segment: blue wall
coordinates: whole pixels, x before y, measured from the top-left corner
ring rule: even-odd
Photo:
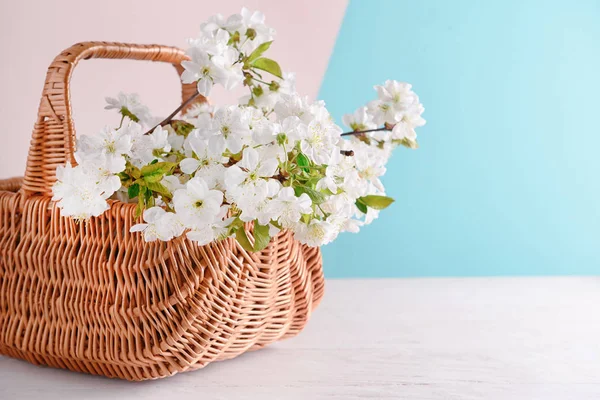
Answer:
[[[600,1],[563,1],[456,1],[351,1],[320,93],[337,120],[376,95],[371,87],[389,78],[411,82],[425,106],[426,126],[418,131],[420,150],[398,149],[390,162],[384,182],[396,203],[382,213],[382,217],[356,235],[347,233],[323,249],[327,277],[356,277],[584,274],[600,274],[600,34]]]

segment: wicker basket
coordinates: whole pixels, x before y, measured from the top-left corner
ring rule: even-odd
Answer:
[[[128,233],[134,223],[134,205],[113,201],[109,210],[101,216],[80,224],[62,216],[50,197],[57,166],[73,160],[75,132],[71,114],[69,84],[72,71],[79,60],[93,58],[133,59],[169,62],[181,73],[180,63],[186,56],[181,50],[166,46],[89,42],[75,45],[59,55],[49,67],[29,152],[25,177],[0,181],[0,353],[34,363],[112,377],[137,380],[165,377],[176,373],[200,368],[213,361],[228,359],[299,332],[322,297],[324,283],[319,249],[306,247],[294,240],[289,232],[283,231],[260,253],[246,253],[233,238],[205,246],[198,246],[183,237],[167,242],[145,243],[141,235]],[[183,85],[183,97],[188,98],[195,91],[194,85]]]

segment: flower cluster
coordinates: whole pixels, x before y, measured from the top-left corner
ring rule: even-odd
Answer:
[[[230,89],[242,83],[250,92],[235,105],[213,107],[205,103],[195,104],[184,111],[181,119],[167,119],[146,133],[140,123],[151,120],[150,113],[135,96],[120,94],[118,99],[107,99],[110,108],[118,110],[122,117],[119,128],[106,128],[95,136],[81,136],[75,156],[78,165],[58,167],[54,195],[62,214],[81,220],[100,215],[108,209],[110,198],[137,203],[136,212],[145,221],[132,227],[131,232],[142,232],[146,241],[167,241],[182,235],[201,245],[233,236],[245,250],[254,251],[262,250],[280,230],[291,230],[298,241],[311,246],[325,245],[335,239],[341,231],[355,232],[378,217],[379,211],[392,203],[380,179],[393,149],[398,145],[416,148],[416,128],[426,123],[422,117],[423,107],[409,84],[391,81],[376,87],[377,99],[342,118],[352,131],[345,133],[335,123],[322,101],[312,102],[296,93],[293,74],[284,74],[276,61],[263,56],[273,41],[274,31],[265,25],[263,14],[242,9],[241,14],[225,18],[218,14],[201,26],[200,37],[190,40],[189,61],[183,61],[183,82],[197,82],[199,94],[207,95],[215,83]],[[245,228],[246,223],[254,223],[250,235]]]

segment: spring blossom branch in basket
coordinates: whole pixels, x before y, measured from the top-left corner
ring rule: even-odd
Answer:
[[[109,98],[107,108],[121,113],[120,126],[103,128],[98,135],[80,137],[75,156],[78,166],[66,165],[58,168],[54,194],[62,215],[82,220],[100,215],[109,208],[109,199],[137,203],[136,213],[144,220],[130,229],[141,233],[146,241],[167,241],[185,234],[188,239],[203,245],[232,236],[248,251],[262,250],[281,229],[291,230],[299,241],[310,246],[324,245],[335,239],[341,231],[355,232],[378,217],[380,210],[392,203],[380,179],[386,173],[386,164],[394,147],[416,148],[415,128],[424,125],[423,107],[409,84],[390,80],[376,87],[377,98],[342,119],[352,131],[348,136],[334,122],[322,101],[312,102],[296,93],[293,73],[284,73],[276,61],[265,56],[274,39],[275,31],[266,25],[263,13],[244,10],[227,18],[217,14],[201,25],[199,37],[189,40],[188,61],[183,62],[182,82],[197,83],[198,93],[207,97],[215,84],[230,89],[242,85],[248,88],[248,95],[241,98],[238,105],[212,107],[205,103],[190,106],[179,119],[168,118],[146,134],[143,126],[154,126],[156,120],[135,95],[120,94],[116,99]],[[243,228],[248,221],[254,223],[251,235]]]

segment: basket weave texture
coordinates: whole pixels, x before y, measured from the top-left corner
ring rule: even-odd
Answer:
[[[137,221],[134,217],[135,205],[112,201],[107,212],[82,224],[62,216],[50,196],[57,166],[73,160],[75,133],[71,112],[69,83],[73,69],[81,59],[102,58],[148,60],[172,63],[181,74],[180,62],[187,58],[182,50],[168,46],[88,42],[75,45],[60,54],[49,67],[33,134],[24,178],[0,180],[0,353],[39,364],[131,380],[153,379],[203,367],[212,361],[228,359],[300,332],[323,295],[323,279],[320,249],[307,247],[294,240],[290,232],[283,231],[260,253],[248,253],[232,238],[200,247],[182,236],[169,242],[144,242],[142,235],[128,232]],[[195,91],[194,85],[183,85],[183,99],[189,98]]]

